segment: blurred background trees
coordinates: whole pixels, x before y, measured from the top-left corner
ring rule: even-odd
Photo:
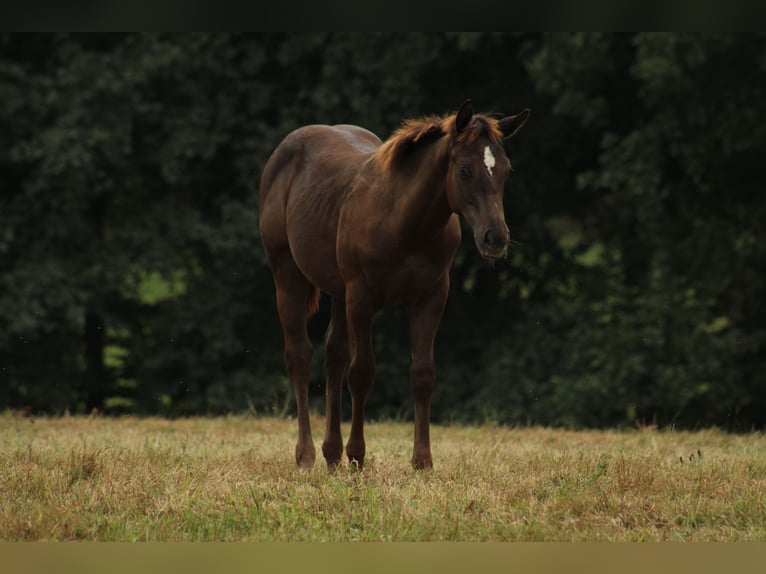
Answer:
[[[766,309],[766,200],[762,192],[766,154],[766,35],[634,34],[318,34],[2,35],[0,43],[0,408],[50,413],[87,412],[181,415],[233,412],[292,413],[291,389],[282,368],[282,337],[274,304],[273,283],[258,240],[257,183],[268,154],[290,130],[307,123],[357,123],[386,138],[404,118],[453,111],[469,96],[477,110],[510,114],[530,106],[532,118],[507,148],[515,170],[506,193],[506,215],[514,237],[520,244],[508,261],[490,268],[465,241],[453,267],[451,296],[437,340],[437,389],[433,410],[434,420],[602,427],[653,423],[689,427],[715,425],[731,429],[762,428],[766,417]],[[377,381],[368,406],[372,417],[410,417],[406,323],[400,310],[390,308],[376,321]],[[323,405],[322,334],[330,311],[325,300],[309,328],[316,343],[314,397],[317,410]]]

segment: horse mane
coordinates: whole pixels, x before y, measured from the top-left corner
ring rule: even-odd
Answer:
[[[442,116],[427,116],[419,118],[405,120],[402,125],[381,145],[372,158],[376,166],[382,171],[390,171],[395,164],[419,143],[440,138],[445,135],[450,135],[454,133],[456,114]],[[496,143],[502,143],[503,136],[496,119],[482,114],[475,114],[468,125],[457,135],[457,141],[470,144],[483,135]]]

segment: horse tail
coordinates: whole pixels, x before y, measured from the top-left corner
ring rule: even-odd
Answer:
[[[307,318],[311,317],[317,312],[319,305],[320,293],[319,289],[315,286],[311,284],[309,291],[307,302]]]

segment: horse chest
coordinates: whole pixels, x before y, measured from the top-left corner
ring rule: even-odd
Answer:
[[[355,236],[345,234],[341,236],[338,247],[347,257],[341,259],[341,270],[347,280],[361,276],[368,289],[372,292],[379,305],[404,304],[420,299],[424,294],[432,290],[441,277],[448,271],[460,240],[459,223],[456,219],[437,234],[406,233],[400,228],[372,225]]]
[[[366,283],[373,292],[377,301],[383,306],[398,304],[405,304],[416,301],[432,290],[442,276],[449,271],[451,258],[437,258],[420,255],[410,255],[398,261],[369,261],[364,270]]]

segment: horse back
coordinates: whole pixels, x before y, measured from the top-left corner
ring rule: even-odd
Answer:
[[[336,260],[336,241],[339,213],[345,199],[364,165],[381,142],[374,134],[358,126],[344,125],[335,126],[309,125],[291,132],[277,147],[267,162],[261,179],[260,194],[260,216],[261,238],[272,268],[281,257],[291,257],[306,277],[321,289],[334,295],[342,293],[343,288]]]
[[[299,128],[289,134],[276,148],[267,162],[262,175],[260,189],[260,201],[262,205],[275,188],[288,193],[294,190],[294,183],[299,183],[323,192],[341,191],[350,184],[362,164],[381,144],[380,139],[371,132],[358,126],[342,124],[333,126],[325,125],[310,125]],[[325,184],[329,177],[335,185],[329,190]]]

